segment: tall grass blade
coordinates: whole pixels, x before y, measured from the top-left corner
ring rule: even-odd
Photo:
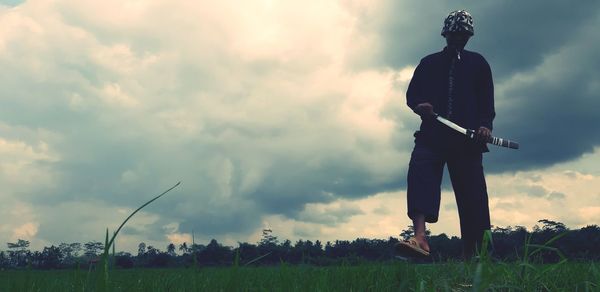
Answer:
[[[131,218],[139,211],[151,203],[164,195],[176,187],[180,185],[181,182],[179,182],[173,186],[154,198],[147,202],[137,209],[125,219],[119,227],[114,233],[114,234],[108,243],[108,248],[106,245],[105,248],[105,252],[107,252],[109,247],[113,243],[115,238],[122,228],[126,223]]]
[[[481,291],[482,273],[482,268],[483,270],[482,263],[478,263],[476,267],[475,273],[473,278],[473,282],[472,291]]]
[[[271,254],[273,252],[269,252],[252,260],[246,263],[244,266],[247,266]]]
[[[239,267],[240,253],[239,249],[240,248],[236,249],[236,251],[233,265],[235,268]]]
[[[103,254],[102,260],[102,264],[103,270],[102,268],[103,276],[103,285],[104,291],[107,291],[108,287],[108,248],[106,247],[108,243],[108,236],[109,238],[108,228],[106,229],[105,244],[105,251]]]
[[[567,262],[567,259],[564,259],[559,262],[555,264],[551,265],[548,266],[539,272],[537,274],[534,280],[535,281],[536,281],[541,278],[541,277],[547,273],[555,270],[559,268],[559,267]]]
[[[113,268],[114,270],[115,264],[115,254],[116,244],[117,243],[113,242],[112,247],[112,253],[111,264],[111,268]],[[113,236],[115,236],[115,234],[113,231]]]
[[[554,252],[561,256],[562,254],[559,250],[558,248],[547,246],[546,245],[530,244],[529,247],[537,248],[529,254],[530,257],[545,250],[548,251]]]
[[[564,232],[559,234],[555,236],[546,242],[544,245],[548,245],[559,239],[563,237],[572,231],[566,231]]]
[[[129,215],[121,224],[118,228],[113,234],[109,241],[108,228],[107,228],[106,232],[105,242],[102,260],[103,270],[104,286],[104,290],[108,289],[108,257],[111,245],[113,245],[115,239],[119,232],[122,228],[128,221],[130,219],[139,211],[151,203],[164,195],[176,187],[179,186],[181,182],[179,182],[159,195],[150,200],[141,206]],[[113,250],[113,257],[114,255],[114,248]]]
[[[535,268],[529,264],[529,247],[533,234],[528,234],[525,239],[524,249],[523,254],[523,256],[519,265],[520,267],[521,265],[521,269],[519,273],[519,277],[523,283],[527,277],[527,271],[526,267],[532,267],[534,270]]]
[[[566,258],[562,252],[557,248],[549,246],[552,243],[561,238],[565,236],[569,232],[564,232],[555,236],[547,241],[542,245],[534,244],[528,244],[528,247],[537,248],[528,255],[532,256],[543,251],[544,250],[551,251],[557,254],[561,259],[561,260],[565,260]]]
[[[195,269],[199,268],[198,267],[198,262],[196,249],[195,240],[195,234],[193,229],[192,232],[192,246],[193,264]]]
[[[482,243],[480,252],[479,250],[478,252],[478,256],[479,260],[485,262],[489,262],[490,257],[489,254],[489,246],[493,246],[493,241],[492,234],[490,230],[486,230],[483,235]]]

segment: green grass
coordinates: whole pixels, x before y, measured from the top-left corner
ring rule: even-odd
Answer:
[[[237,254],[232,267],[177,269],[151,269],[117,270],[109,268],[109,252],[112,245],[114,257],[114,241],[120,230],[137,212],[179,185],[178,183],[144,204],[127,217],[110,237],[107,228],[102,259],[96,271],[70,270],[46,271],[24,270],[0,271],[0,292],[5,291],[600,291],[600,270],[595,263],[584,263],[568,262],[558,249],[551,247],[552,243],[565,235],[561,233],[542,245],[530,244],[531,237],[527,238],[522,257],[515,263],[494,263],[487,252],[487,246],[493,244],[490,231],[485,234],[482,251],[478,256],[479,260],[468,263],[411,264],[406,262],[372,263],[353,266],[339,266],[325,267],[280,265],[271,267],[239,266],[239,254]],[[556,253],[562,259],[559,263],[541,265],[539,259],[543,252]],[[259,261],[262,256],[251,261]]]
[[[380,264],[366,264],[355,266],[343,266],[323,267],[282,265],[271,267],[222,267],[191,269],[148,269],[114,270],[110,271],[108,291],[465,291],[480,290],[503,291],[600,291],[600,273],[596,263],[566,263],[558,265],[531,265],[523,275],[522,264],[491,263],[484,266],[474,263],[414,264],[402,262]],[[104,291],[104,279],[100,273],[93,273],[88,275],[87,271],[61,270],[63,271],[0,271],[0,291]],[[553,272],[541,272],[554,266]]]

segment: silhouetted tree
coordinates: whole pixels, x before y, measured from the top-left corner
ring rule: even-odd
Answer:
[[[61,243],[58,247],[62,256],[61,261],[62,266],[69,267],[70,267],[74,266],[78,259],[77,259],[82,249],[81,243],[71,243],[69,244],[65,243]]]
[[[568,239],[567,246],[567,250],[565,250],[565,254],[571,258],[579,259],[598,260],[600,259],[600,227],[596,225],[589,225],[582,228],[576,232],[571,233]]]
[[[115,266],[126,269],[129,269],[134,267],[134,260],[131,254],[127,252],[120,252],[115,255]]]
[[[51,246],[49,247],[45,247],[41,253],[39,258],[38,267],[45,269],[58,269],[61,264],[61,259],[63,256],[59,248],[55,246]]]
[[[143,242],[141,242],[138,246],[138,257],[141,257],[145,255],[146,251],[146,244]]]
[[[31,253],[28,248],[31,242],[22,239],[18,239],[16,243],[7,243],[8,249],[9,249],[8,254],[10,258],[10,266],[15,267],[25,267],[27,264],[27,260]]]
[[[206,246],[194,243],[190,248],[184,243],[178,247],[183,252],[178,257],[174,244],[169,244],[166,253],[140,242],[138,248],[138,255],[134,257],[128,253],[120,252],[115,257],[115,266],[120,268],[147,267],[190,266],[195,255],[201,265],[231,265],[235,252],[239,252],[240,263],[243,264],[268,254],[253,264],[260,265],[278,264],[282,262],[293,264],[330,265],[335,264],[357,264],[366,261],[386,261],[394,258],[394,247],[399,238],[377,239],[358,238],[352,241],[344,240],[329,241],[323,246],[322,241],[298,240],[293,246],[289,239],[280,243],[270,230],[264,230],[262,239],[256,244],[238,242],[238,247],[234,249],[219,243],[214,239]],[[530,232],[524,226],[493,227],[492,232],[493,251],[492,256],[497,259],[508,261],[520,259],[523,255],[526,242],[539,245],[547,243],[552,238],[550,245],[572,260],[600,260],[600,227],[593,225],[570,231],[563,223],[542,218],[537,227]],[[21,239],[14,243],[7,243],[8,251],[0,251],[0,268],[21,268],[29,265],[33,268],[46,269],[54,269],[64,267],[72,267],[73,261],[78,260],[81,244],[77,243],[62,243],[58,246],[45,247],[40,251],[29,252],[29,241]],[[462,240],[456,236],[448,237],[445,233],[428,237],[432,253],[432,259],[439,262],[462,258]],[[528,259],[535,263],[546,263],[560,260],[560,255],[553,250],[545,250]],[[98,242],[89,242],[84,245],[85,255],[92,262],[98,260],[97,254],[104,246]],[[411,236],[410,226],[401,233],[402,237]]]
[[[147,249],[145,254],[150,257],[154,256],[160,253],[160,250],[150,245],[145,249]]]
[[[230,248],[223,246],[216,241],[218,240],[212,239],[208,245],[203,250],[198,253],[198,262],[201,264],[215,265],[224,264],[230,264],[232,261],[232,256]]]
[[[568,230],[564,224],[563,223],[550,220],[546,219],[543,219],[538,221],[538,223],[542,223],[543,224],[542,231],[562,232]]]
[[[176,251],[176,246],[172,243],[170,243],[167,247],[167,252],[169,256],[175,257],[176,256],[175,249]]]
[[[238,242],[238,246],[237,250],[239,251],[240,258],[240,262],[243,263],[248,263],[248,262],[257,258],[261,255],[259,250],[257,246],[253,244],[247,243],[242,243]]]
[[[179,251],[180,251],[184,254],[186,254],[190,252],[189,248],[188,247],[186,242],[183,242],[179,247]]]
[[[453,235],[450,239],[446,234],[442,233],[442,234],[428,237],[428,240],[432,256],[433,259],[437,261],[444,261],[450,259],[460,259],[462,256],[462,241],[457,237]]]
[[[195,244],[195,243],[190,247],[190,251],[195,254],[196,254],[202,251],[207,247],[201,244]]]
[[[0,251],[0,270],[6,269],[10,267],[10,263],[9,258],[4,251]]]
[[[260,263],[265,264],[278,264],[282,260],[283,254],[276,236],[273,236],[271,229],[262,229],[262,237],[257,247],[259,254],[264,257],[260,259]]]
[[[276,245],[278,244],[278,240],[277,237],[272,235],[272,230],[270,229],[263,229],[262,232],[262,237],[260,243],[259,241],[259,245]]]
[[[100,251],[102,251],[105,245],[100,242],[94,241],[90,241],[92,242],[85,243],[84,246],[84,255],[89,258],[93,258],[99,255]]]

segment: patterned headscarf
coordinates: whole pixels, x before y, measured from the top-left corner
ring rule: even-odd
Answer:
[[[445,36],[449,32],[466,32],[470,35],[474,35],[473,19],[471,15],[467,11],[463,10],[457,10],[450,13],[446,18],[444,22],[444,26],[440,35]]]

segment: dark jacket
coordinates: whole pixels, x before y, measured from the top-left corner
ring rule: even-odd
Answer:
[[[484,57],[477,53],[465,50],[461,51],[459,61],[455,53],[446,48],[442,51],[429,55],[422,59],[415,71],[406,93],[408,106],[413,109],[419,104],[425,102],[431,103],[435,112],[463,127],[475,130],[482,126],[493,129],[493,120],[495,116],[494,103],[494,93],[492,76],[490,67]],[[467,138],[459,133],[432,119],[423,119],[420,129],[415,135],[417,143],[421,142],[433,145],[450,144],[459,147],[477,149],[485,152],[489,151],[484,143],[477,143]],[[452,114],[448,118],[449,76],[450,64],[455,57],[452,91]]]

